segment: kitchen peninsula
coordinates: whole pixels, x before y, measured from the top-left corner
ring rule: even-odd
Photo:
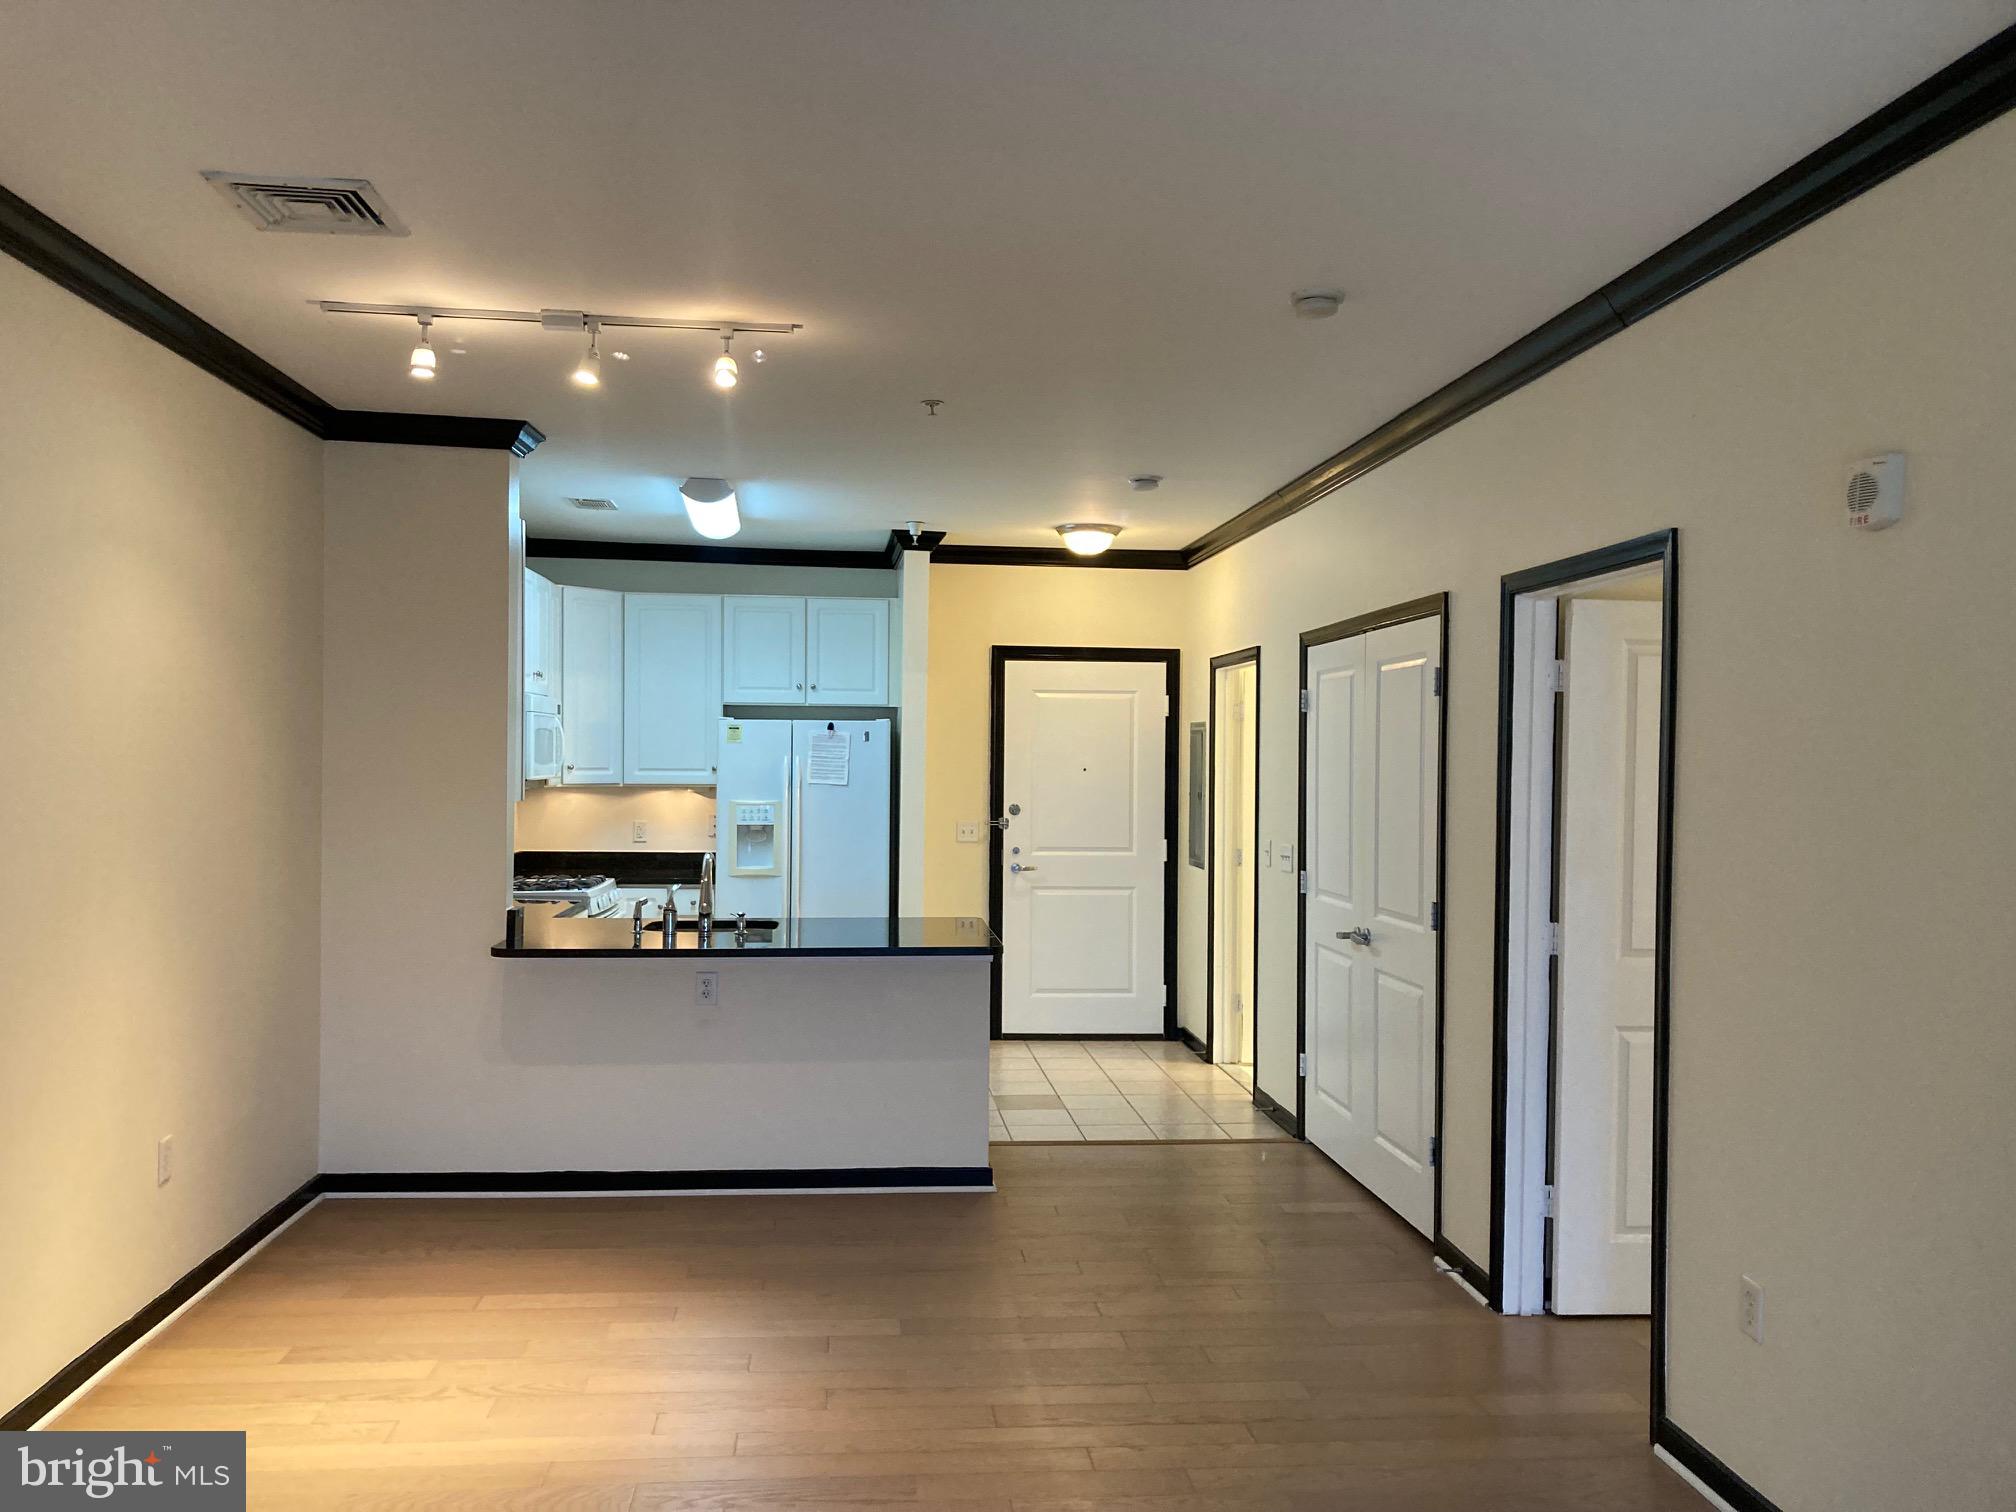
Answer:
[[[565,906],[526,903],[506,916],[506,938],[491,948],[501,970],[507,1058],[591,1076],[599,1089],[593,1121],[553,1132],[580,1153],[555,1153],[581,1188],[989,1190],[987,1100],[991,981],[998,943],[984,919],[966,918],[796,918],[781,922],[717,920],[709,937],[682,920],[667,949],[660,918],[572,916]],[[622,1172],[605,1168],[617,1148],[626,1154]]]

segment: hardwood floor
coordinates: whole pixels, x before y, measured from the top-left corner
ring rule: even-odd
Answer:
[[[68,1428],[248,1429],[254,1507],[527,1508],[1020,1512],[1218,1512],[1222,1509],[1546,1512],[1696,1512],[1705,1504],[1651,1457],[1646,1442],[1647,1337],[1640,1322],[1497,1319],[1432,1270],[1422,1241],[1306,1146],[1220,1144],[996,1146],[997,1195],[634,1199],[326,1201],[103,1383],[61,1420]]]

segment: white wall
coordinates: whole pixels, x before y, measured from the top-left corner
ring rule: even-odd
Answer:
[[[12,885],[0,932],[0,1409],[11,1406],[315,1173],[320,601],[320,445],[306,433],[9,259],[0,261],[0,578],[0,670],[12,762],[0,796],[0,858]],[[175,1176],[156,1188],[155,1145],[173,1136]]]
[[[2016,726],[2016,427],[2012,245],[2016,245],[2016,118],[2005,118],[1505,401],[1190,573],[1196,630],[1186,645],[1187,705],[1198,707],[1208,656],[1258,642],[1263,649],[1262,830],[1278,838],[1295,833],[1297,633],[1443,589],[1450,592],[1445,1226],[1465,1252],[1487,1260],[1498,607],[1500,575],[1667,526],[1679,526],[1679,701],[1672,997],[1671,1417],[1788,1512],[2001,1507],[2016,1479],[2006,1405],[2016,1391],[2016,1330],[2004,1291],[2016,1230],[2006,1170],[2014,1151],[2016,822],[2007,746]],[[1290,1101],[1295,952],[1293,878],[1266,877],[1261,942],[1262,1086]],[[1845,465],[1860,454],[1895,448],[1911,456],[1908,518],[1883,535],[1852,536],[1841,518]],[[1739,1276],[1768,1288],[1766,1344],[1737,1331]],[[1201,980],[1202,947],[1186,952],[1186,997]]]
[[[843,567],[779,566],[736,563],[609,560],[531,557],[526,565],[555,583],[620,591],[831,597],[896,598],[898,575],[894,570]]]

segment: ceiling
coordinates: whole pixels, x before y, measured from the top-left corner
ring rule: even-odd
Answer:
[[[1388,418],[2016,19],[2007,0],[1199,0],[715,0],[708,4],[522,0],[0,0],[0,181],[340,407],[525,417],[550,438],[523,466],[525,509],[535,534],[692,542],[675,490],[690,473],[738,482],[748,545],[869,546],[912,517],[965,542],[1054,546],[1053,525],[1077,517],[1124,522],[1124,547],[1176,548]],[[318,299],[804,322],[725,399],[704,380],[719,343],[701,332],[604,333],[630,354],[593,394],[567,383],[579,342],[529,326],[437,324],[442,377],[426,388],[404,376],[409,324],[319,312]],[[259,235],[198,177],[203,169],[371,178],[412,232],[400,240]],[[1336,319],[1295,321],[1287,295],[1313,285],[1347,291]],[[615,515],[571,510],[569,494],[615,498]],[[1130,493],[1127,475],[1165,474],[1159,492]]]

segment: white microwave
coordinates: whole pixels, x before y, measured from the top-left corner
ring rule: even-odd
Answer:
[[[528,700],[524,718],[523,762],[525,781],[559,781],[562,774],[562,730],[560,716],[548,708],[535,706]]]

